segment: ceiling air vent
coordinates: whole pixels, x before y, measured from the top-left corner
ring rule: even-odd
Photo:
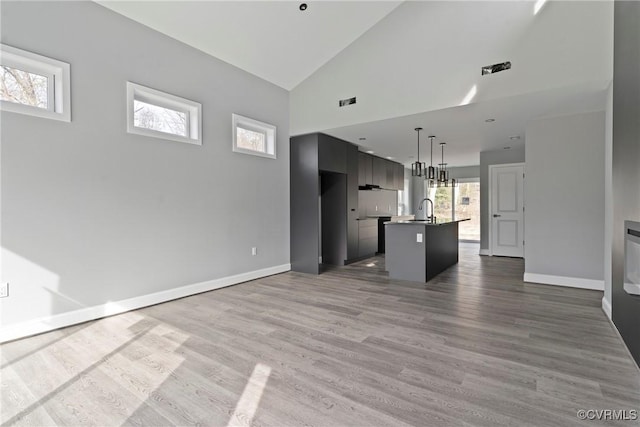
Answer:
[[[339,100],[339,107],[342,107],[357,103],[356,102],[356,97],[352,97],[347,99]]]
[[[481,75],[493,74],[502,71],[511,69],[511,63],[512,62],[508,61],[507,62],[484,66],[481,69]]]

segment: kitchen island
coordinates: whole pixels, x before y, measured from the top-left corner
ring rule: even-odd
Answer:
[[[458,262],[458,223],[469,219],[454,220],[440,220],[435,222],[414,220],[389,222],[385,223],[386,268],[390,278],[394,279],[426,282]]]

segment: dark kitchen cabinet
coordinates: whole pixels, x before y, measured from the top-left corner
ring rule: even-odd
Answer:
[[[372,168],[373,156],[362,152],[358,152],[358,186],[364,186],[373,183]]]
[[[387,170],[386,165],[387,161],[381,158],[373,156],[373,168],[372,173],[373,177],[372,184],[378,186],[382,188],[387,188]]]
[[[404,167],[402,164],[394,163],[394,177],[395,189],[401,191],[405,190],[404,189]]]
[[[318,134],[318,169],[324,171],[347,174],[347,163],[346,152],[348,144],[346,142],[330,136],[322,134]]]
[[[358,207],[359,164],[359,154],[357,146],[350,144],[346,146],[347,187],[347,260],[358,258],[358,218],[359,214]]]
[[[395,176],[396,163],[391,161],[385,160],[386,172],[386,187],[384,187],[391,190],[395,190],[397,189],[396,185]]]
[[[378,248],[378,219],[361,219],[358,221],[359,225],[359,239],[358,256],[361,257],[374,256]]]

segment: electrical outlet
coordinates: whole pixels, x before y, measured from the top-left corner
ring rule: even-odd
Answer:
[[[9,284],[8,282],[4,282],[0,284],[0,298],[8,297],[9,295]]]
[[[423,242],[423,234],[421,233],[417,233],[416,238],[416,242],[420,243]]]
[[[252,256],[256,256],[257,254],[257,249],[256,247],[252,247],[251,252]]]

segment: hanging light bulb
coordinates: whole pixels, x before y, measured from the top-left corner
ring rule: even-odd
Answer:
[[[413,130],[417,131],[417,161],[412,164],[412,176],[421,177],[425,175],[426,171],[426,165],[424,162],[420,162],[419,152],[419,136],[422,129],[421,127],[418,127]]]
[[[442,142],[440,143],[441,149],[441,160],[438,177],[438,182],[444,184],[448,179],[446,165],[446,163],[444,163],[444,145],[446,145],[446,143]]]
[[[436,179],[436,171],[434,167],[433,166],[433,140],[436,136],[432,135],[430,137],[429,135],[430,141],[431,153],[430,166],[428,167],[427,174],[427,179],[432,180]]]

